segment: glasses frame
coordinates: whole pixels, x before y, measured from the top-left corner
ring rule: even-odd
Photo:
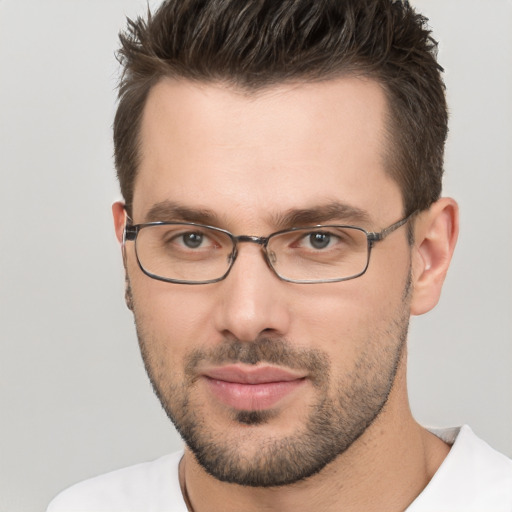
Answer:
[[[314,284],[347,281],[362,276],[368,269],[372,249],[375,243],[382,241],[390,234],[407,223],[417,212],[416,211],[378,232],[370,232],[358,226],[331,224],[296,227],[275,232],[266,237],[243,235],[236,236],[226,230],[213,226],[190,222],[159,221],[139,224],[132,224],[132,220],[127,216],[123,237],[123,248],[128,241],[134,241],[136,258],[139,267],[144,274],[153,279],[169,283],[193,285],[210,284],[222,281],[229,275],[238,255],[238,244],[243,243],[255,243],[261,246],[267,265],[276,276],[283,281],[298,284]],[[207,228],[225,234],[231,239],[233,247],[230,257],[230,262],[226,271],[221,277],[209,280],[199,281],[190,281],[161,277],[146,270],[140,261],[137,249],[137,237],[141,230],[148,227],[160,225],[183,225],[201,228]],[[302,280],[295,280],[281,276],[273,265],[267,249],[270,240],[279,235],[301,230],[315,228],[347,228],[359,230],[365,234],[367,239],[367,257],[364,269],[356,275],[341,278]]]

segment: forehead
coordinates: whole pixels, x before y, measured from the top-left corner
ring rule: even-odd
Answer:
[[[401,213],[401,198],[398,187],[385,173],[385,122],[387,110],[385,95],[377,82],[360,78],[342,78],[319,83],[278,85],[251,94],[220,84],[201,84],[168,79],[161,81],[151,90],[145,108],[141,128],[141,159],[134,189],[134,215],[144,216],[156,204],[168,201],[188,207],[212,211],[228,220],[236,212],[237,219],[255,223],[266,217],[279,215],[281,211],[339,202],[382,217],[387,211]]]

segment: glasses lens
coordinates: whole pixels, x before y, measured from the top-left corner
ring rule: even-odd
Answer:
[[[188,282],[203,282],[219,279],[228,271],[233,247],[232,239],[224,232],[211,228],[186,224],[159,224],[146,226],[140,229],[136,241],[136,250],[139,263],[147,274],[166,280],[172,280]]]
[[[317,228],[297,229],[275,235],[270,238],[267,248],[270,262],[277,274],[284,279],[301,282],[318,281],[335,281],[353,278],[364,272],[368,264],[368,243],[365,231],[359,228],[332,226],[324,226]]]

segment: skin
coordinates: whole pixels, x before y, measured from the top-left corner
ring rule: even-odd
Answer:
[[[398,365],[386,404],[371,425],[347,449],[315,475],[291,485],[276,487],[247,487],[220,481],[206,472],[188,448],[180,466],[181,483],[195,512],[270,510],[282,511],[331,510],[404,510],[424,488],[450,449],[414,421],[407,400],[405,356],[399,337],[406,331],[409,314],[423,314],[436,305],[456,240],[458,228],[457,204],[445,197],[414,219],[415,246],[407,244],[406,228],[401,228],[374,247],[368,272],[356,279],[338,283],[301,285],[280,281],[268,268],[256,244],[244,244],[228,278],[216,284],[190,286],[160,282],[144,275],[137,266],[132,243],[125,245],[125,264],[131,289],[130,296],[147,368],[164,401],[179,395],[179,388],[187,379],[185,367],[192,350],[214,351],[228,339],[250,345],[265,336],[285,340],[291,349],[321,353],[329,365],[328,385],[318,388],[307,374],[302,385],[272,406],[270,419],[253,426],[238,422],[232,408],[220,402],[200,376],[187,389],[190,409],[200,418],[207,418],[208,433],[217,441],[234,447],[246,460],[253,460],[268,442],[298,436],[311,410],[323,398],[333,399],[362,373],[361,382],[371,386],[398,356]],[[265,236],[281,228],[276,220],[289,210],[322,206],[336,201],[359,209],[365,218],[336,218],[335,222],[356,224],[370,231],[378,231],[403,217],[403,202],[398,185],[385,172],[385,131],[386,99],[378,84],[370,80],[344,78],[313,84],[288,84],[249,94],[217,84],[195,84],[165,79],[153,88],[147,101],[141,131],[141,162],[134,189],[133,223],[146,222],[154,206],[170,200],[193,210],[209,210],[216,226],[238,234]],[[116,233],[121,242],[125,216],[122,203],[113,205]]]

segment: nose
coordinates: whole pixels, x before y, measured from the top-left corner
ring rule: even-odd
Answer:
[[[222,281],[217,284],[219,294],[215,314],[216,328],[223,336],[234,337],[239,340],[248,342],[256,340],[261,335],[275,335],[284,336],[288,330],[290,322],[290,313],[287,303],[287,289],[291,285],[280,280],[267,265],[261,247],[256,244],[240,244],[238,248],[238,256],[228,276]]]

